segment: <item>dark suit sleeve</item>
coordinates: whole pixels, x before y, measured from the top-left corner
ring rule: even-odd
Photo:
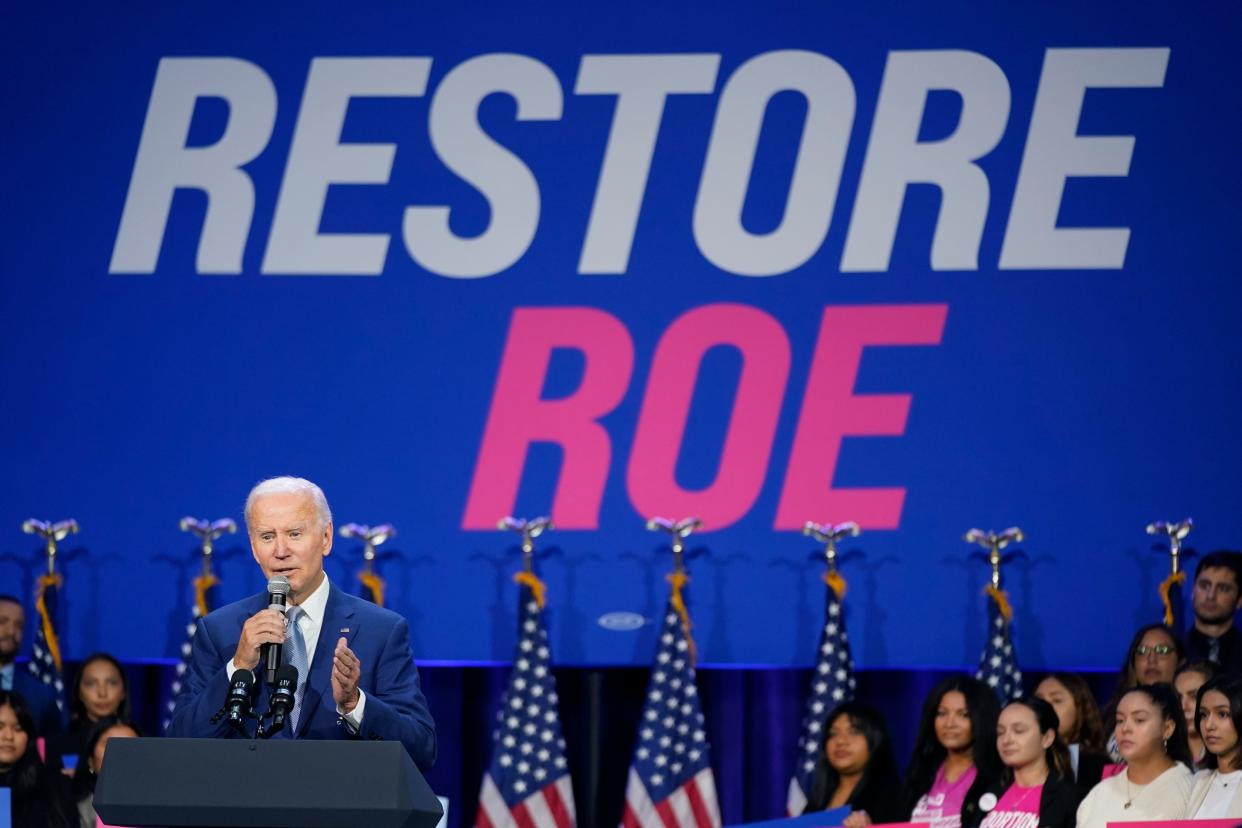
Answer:
[[[211,718],[221,707],[228,689],[228,677],[225,669],[230,656],[223,656],[204,619],[200,618],[194,635],[190,662],[176,700],[174,713],[167,732],[167,736],[204,738],[229,736],[231,732],[224,719],[212,724]]]
[[[421,690],[418,672],[413,660],[407,621],[398,617],[383,648],[374,672],[372,688],[363,688],[367,695],[359,736],[365,739],[399,740],[417,765],[424,772],[429,771],[436,759],[437,745],[434,723]]]

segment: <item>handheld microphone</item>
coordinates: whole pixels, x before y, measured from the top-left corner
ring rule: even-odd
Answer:
[[[268,738],[282,729],[295,703],[299,674],[296,667],[288,663],[278,668],[275,674],[274,688],[271,696],[269,714],[272,719],[270,727],[265,730],[263,735]]]
[[[230,685],[224,706],[224,712],[227,716],[228,724],[244,736],[248,735],[245,729],[245,719],[252,717],[252,692],[255,681],[255,676],[253,672],[243,668],[235,671],[230,680]]]
[[[287,597],[291,588],[289,580],[286,576],[277,574],[270,579],[267,587],[269,596],[269,609],[278,609],[283,615],[287,602]],[[261,645],[261,659],[264,664],[264,672],[265,680],[269,685],[274,684],[277,670],[280,666],[282,657],[282,645],[275,643]]]

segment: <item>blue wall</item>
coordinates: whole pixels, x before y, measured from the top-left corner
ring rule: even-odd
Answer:
[[[64,546],[63,630],[70,658],[104,647],[130,660],[174,656],[190,609],[195,543],[176,529],[181,515],[238,518],[248,486],[270,474],[299,473],[324,485],[339,521],[394,522],[400,533],[381,562],[392,605],[410,618],[420,659],[504,661],[513,644],[515,541],[469,519],[472,491],[482,516],[552,514],[565,528],[542,539],[555,659],[566,664],[646,664],[654,631],[611,632],[595,622],[606,611],[660,612],[668,554],[642,524],[652,514],[703,513],[708,529],[693,542],[691,604],[704,663],[808,665],[823,608],[816,546],[791,529],[801,520],[863,522],[844,562],[856,656],[861,668],[952,667],[975,661],[983,640],[985,567],[959,538],[967,528],[1022,525],[1029,539],[1007,570],[1023,666],[1113,667],[1134,627],[1158,616],[1156,588],[1168,565],[1142,528],[1153,519],[1195,516],[1197,548],[1239,545],[1239,287],[1231,244],[1239,217],[1237,7],[1097,3],[706,3],[606,5],[555,1],[537,6],[469,4],[134,4],[11,8],[4,29],[4,243],[0,247],[0,349],[7,457],[0,492],[0,584],[29,593],[41,565],[39,544],[17,532],[22,519],[77,517],[83,530]],[[617,94],[586,94],[585,56],[632,56],[607,82],[675,88],[657,121],[619,109]],[[242,537],[221,543],[219,602],[262,586]],[[647,133],[655,148],[630,236],[621,196]],[[612,129],[620,172],[597,219],[594,264],[584,256]],[[339,540],[328,573],[353,587],[360,562],[356,544]],[[550,399],[579,403],[598,382],[597,411],[559,416]],[[539,381],[502,383],[506,355]],[[402,220],[408,206],[449,209],[448,215],[420,210],[408,246]],[[361,160],[332,148],[341,144],[388,144]],[[425,59],[342,66],[336,57]],[[283,185],[288,237],[273,233]],[[884,241],[885,206],[898,217],[890,251]],[[684,55],[654,71],[635,57]],[[850,502],[829,493],[828,485],[865,490]],[[911,185],[884,190],[905,163]],[[1133,136],[1091,145],[1073,136]],[[1081,246],[1065,232],[1096,227]],[[790,470],[796,441],[806,467]]]

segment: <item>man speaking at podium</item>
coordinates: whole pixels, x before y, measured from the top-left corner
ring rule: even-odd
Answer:
[[[236,671],[250,670],[263,680],[265,645],[281,645],[284,661],[299,668],[298,683],[288,720],[277,738],[400,740],[419,769],[425,772],[433,765],[437,751],[435,730],[412,657],[407,623],[401,615],[349,594],[329,582],[323,570],[323,560],[330,552],[333,539],[332,517],[323,491],[310,481],[290,476],[262,480],[248,495],[244,515],[253,554],[268,581],[281,575],[288,579],[287,615],[270,607],[267,592],[222,607],[198,621],[190,662],[167,735],[178,737],[226,737],[239,734],[218,713],[230,692],[230,681]],[[256,716],[269,709],[271,693],[265,685],[256,696],[254,712]]]

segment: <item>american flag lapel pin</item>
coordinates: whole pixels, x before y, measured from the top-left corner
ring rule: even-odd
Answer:
[[[350,632],[350,628],[347,626],[340,629],[340,633],[344,634]]]

